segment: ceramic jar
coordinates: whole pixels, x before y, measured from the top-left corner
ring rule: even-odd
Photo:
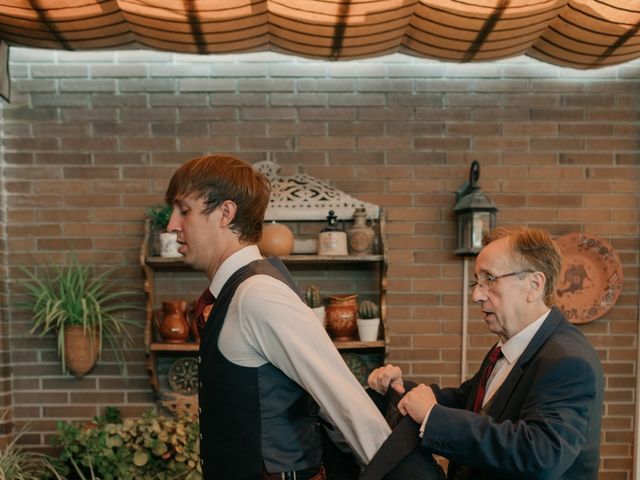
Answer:
[[[190,331],[190,327],[188,319],[187,302],[183,300],[162,301],[162,309],[156,319],[156,327],[164,342],[171,343],[183,343],[188,339]]]
[[[349,295],[336,295],[327,297],[329,302],[326,308],[326,312],[327,328],[330,334],[338,341],[353,340],[357,331],[357,295],[353,294]]]
[[[361,207],[355,209],[353,226],[347,230],[348,246],[350,254],[359,255],[371,254],[374,253],[374,241],[375,233],[374,229],[367,225],[367,213],[365,208]]]
[[[262,255],[266,257],[273,256],[282,256],[291,254],[294,243],[294,236],[290,228],[283,224],[274,222],[266,223],[263,227],[261,239],[258,243],[258,247]]]
[[[337,225],[337,217],[334,211],[330,209],[327,219],[327,224],[318,235],[318,255],[348,255],[347,242],[347,236],[345,232],[338,230]]]

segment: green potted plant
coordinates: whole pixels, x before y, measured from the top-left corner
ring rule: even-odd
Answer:
[[[158,204],[148,208],[146,213],[148,218],[150,219],[151,225],[152,228],[158,231],[165,231],[169,221],[172,211],[172,207],[167,204]]]
[[[374,302],[369,300],[363,300],[358,307],[358,316],[357,323],[359,336],[361,341],[369,342],[377,340],[380,321],[378,305]]]
[[[41,336],[51,332],[56,333],[58,353],[61,359],[63,371],[68,370],[79,378],[83,376],[91,370],[102,352],[105,341],[111,347],[124,379],[128,378],[124,350],[133,341],[126,327],[140,325],[122,315],[125,311],[141,309],[141,306],[127,300],[139,292],[117,289],[112,280],[113,268],[97,274],[94,267],[83,265],[74,257],[71,263],[65,266],[48,266],[43,274],[36,274],[23,267],[22,271],[27,276],[19,282],[27,289],[30,301],[23,304],[33,315],[33,326],[29,333],[34,333],[39,330]]]
[[[147,209],[146,214],[150,222],[150,236],[152,243],[152,250],[155,254],[159,253],[162,257],[182,257],[178,252],[177,234],[166,231],[172,212],[172,206],[165,204],[158,204]]]

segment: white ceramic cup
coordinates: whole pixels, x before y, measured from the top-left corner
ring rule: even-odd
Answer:
[[[177,234],[169,232],[160,233],[161,257],[179,257],[183,256],[178,252],[179,245],[177,242]]]

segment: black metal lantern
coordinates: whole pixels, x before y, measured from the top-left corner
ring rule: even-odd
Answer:
[[[476,256],[482,248],[482,237],[486,233],[495,227],[498,209],[480,189],[476,183],[480,175],[480,163],[475,159],[470,166],[469,180],[456,193],[456,203],[454,210],[457,217],[458,231],[458,247],[454,253],[460,256]]]

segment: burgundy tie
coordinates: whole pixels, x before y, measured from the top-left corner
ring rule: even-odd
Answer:
[[[496,346],[489,354],[488,362],[481,374],[480,382],[474,399],[473,410],[476,414],[479,412],[482,406],[486,388],[489,379],[497,361],[502,355],[501,346]]]
[[[195,311],[196,325],[201,336],[212,307],[215,300],[215,296],[211,292],[209,288],[206,288],[196,302]]]

